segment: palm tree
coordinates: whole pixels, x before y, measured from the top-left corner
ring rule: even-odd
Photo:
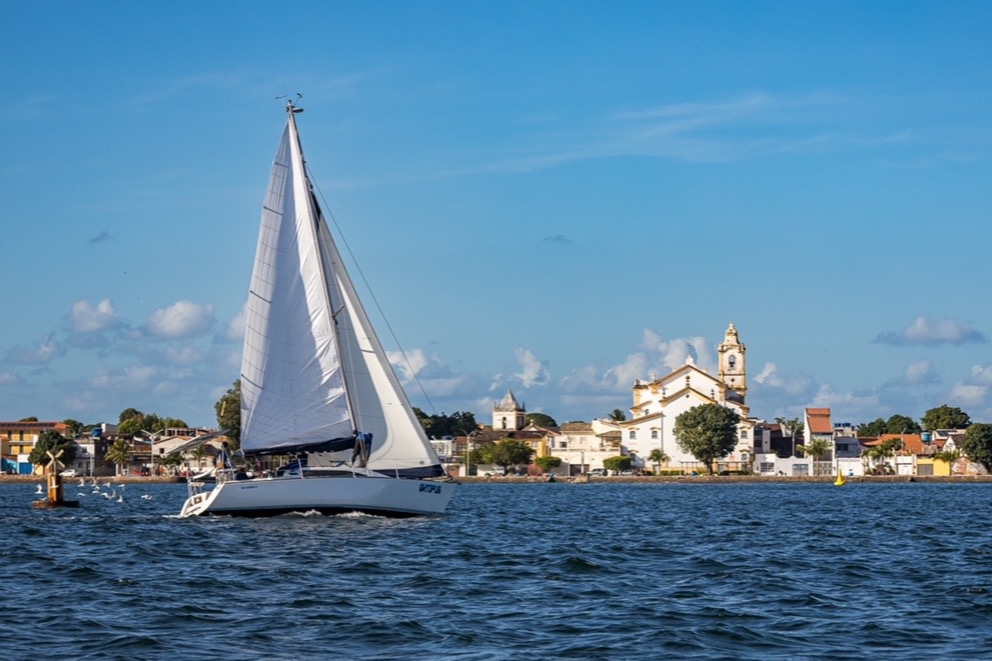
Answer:
[[[895,473],[893,469],[888,463],[887,458],[894,456],[896,450],[902,446],[902,438],[893,438],[885,441],[871,448],[867,454],[873,466],[872,474],[890,474]]]
[[[656,448],[649,453],[648,458],[655,466],[655,472],[660,474],[660,467],[661,463],[667,463],[671,458],[660,449]]]
[[[611,413],[609,417],[610,420],[618,422],[627,420],[623,411],[619,409],[614,409]]]
[[[116,475],[121,475],[121,470],[122,466],[129,463],[132,452],[130,447],[126,440],[121,438],[116,440],[108,450],[106,456],[107,460],[115,464],[116,470]]]
[[[815,470],[815,465],[817,461],[831,449],[831,443],[825,439],[819,438],[814,438],[809,443],[796,445],[795,449],[812,458],[814,463],[814,468],[813,475],[817,474]]]

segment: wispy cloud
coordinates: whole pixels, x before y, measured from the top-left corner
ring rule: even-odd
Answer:
[[[959,345],[970,343],[982,343],[987,342],[986,336],[975,328],[969,323],[953,318],[945,318],[933,321],[925,316],[917,316],[907,329],[901,332],[890,331],[879,334],[873,342],[893,346],[905,346],[920,345],[924,346]]]
[[[29,365],[40,365],[48,363],[54,358],[64,353],[64,346],[54,339],[53,334],[49,334],[32,348],[22,347],[13,347],[6,352],[5,362],[12,364]]]
[[[102,231],[88,240],[88,243],[93,244],[101,243],[112,239],[113,237],[108,231]]]
[[[515,351],[516,358],[522,369],[514,376],[523,384],[526,389],[536,385],[545,385],[550,382],[551,376],[543,362],[539,360],[531,350],[523,348],[517,348]]]

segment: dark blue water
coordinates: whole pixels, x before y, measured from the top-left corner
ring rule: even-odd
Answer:
[[[29,509],[35,485],[0,485],[0,608],[5,624],[0,633],[0,658],[7,659],[533,659],[992,659],[992,524],[988,516],[992,484],[851,484],[839,489],[829,485],[755,484],[697,485],[641,484],[463,485],[445,518],[396,520],[365,516],[290,516],[262,519],[173,519],[185,496],[184,485],[127,485],[122,504],[70,485],[67,498],[85,492],[78,510],[42,511]]]

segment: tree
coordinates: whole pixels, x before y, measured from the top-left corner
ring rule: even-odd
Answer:
[[[625,413],[620,409],[614,409],[609,416],[609,419],[618,422],[625,421],[626,419]]]
[[[538,412],[526,414],[525,419],[528,424],[532,424],[536,426],[545,428],[556,427],[558,426],[556,421],[550,416],[546,414]]]
[[[501,466],[506,470],[512,465],[526,464],[530,464],[530,458],[534,452],[529,444],[520,440],[507,438],[502,440],[487,447],[488,451],[488,459],[490,464]]]
[[[880,417],[873,421],[868,423],[863,423],[858,426],[858,438],[876,437],[881,435],[887,433],[887,424],[885,420]]]
[[[922,419],[923,427],[926,431],[934,431],[940,429],[966,429],[971,423],[969,415],[957,407],[951,407],[946,404],[941,406],[929,409],[924,415]]]
[[[886,433],[893,434],[915,434],[922,431],[920,425],[911,418],[900,414],[894,414],[886,423]]]
[[[241,420],[241,383],[239,378],[233,383],[231,388],[214,404],[219,428],[224,430],[229,439],[232,450],[237,450],[240,446]]]
[[[35,422],[39,421],[37,417],[35,416],[29,416],[31,417],[26,417],[19,420],[19,422]]]
[[[126,440],[119,437],[108,450],[106,456],[107,460],[116,465],[116,474],[120,476],[122,467],[130,462],[131,453],[131,449]]]
[[[47,430],[41,434],[29,456],[30,463],[37,465],[46,465],[51,460],[47,453],[51,451],[53,455],[57,455],[59,450],[63,450],[63,454],[59,457],[59,461],[68,466],[75,460],[77,452],[77,445],[54,430]]]
[[[737,445],[737,426],[741,418],[734,410],[715,404],[703,404],[690,409],[677,416],[674,428],[677,444],[682,450],[691,454],[706,467],[707,473],[712,474],[712,464],[715,459],[725,456]]]
[[[72,419],[66,419],[62,421],[69,429],[68,430],[70,437],[74,438],[79,436],[82,432],[85,426],[84,424],[76,420]]]
[[[630,469],[632,465],[632,458],[628,456],[611,456],[613,457],[608,457],[603,460],[603,465],[605,469],[619,473]]]
[[[969,459],[984,466],[986,470],[992,472],[992,424],[980,423],[974,423],[965,430],[962,449]]]
[[[559,467],[562,463],[561,457],[547,455],[546,456],[538,457],[534,463],[539,466],[544,473],[549,473],[551,469]]]
[[[175,474],[177,468],[182,464],[183,460],[182,456],[176,452],[172,452],[167,454],[159,459],[159,465],[166,469],[168,473]]]
[[[479,429],[473,413],[458,411],[450,415],[443,414],[445,413],[429,415],[416,407],[412,407],[415,415],[429,438],[442,438],[446,436],[463,436]]]
[[[118,422],[123,423],[128,420],[137,416],[143,416],[144,414],[140,411],[134,408],[126,408],[120,413]]]
[[[830,450],[832,444],[827,440],[820,438],[816,438],[805,444],[800,444],[796,446],[797,450],[817,461]]]
[[[874,474],[891,474],[895,471],[888,462],[888,458],[894,456],[896,450],[902,447],[902,438],[890,438],[869,449],[866,453],[871,462],[873,467],[870,472]]]
[[[670,459],[660,448],[655,448],[649,453],[648,458],[655,466],[656,472],[660,471],[660,464],[666,462]]]

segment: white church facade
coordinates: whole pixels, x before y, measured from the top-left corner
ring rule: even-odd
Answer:
[[[630,419],[620,423],[624,453],[634,456],[634,467],[654,471],[657,466],[650,458],[652,450],[659,449],[668,459],[660,464],[661,471],[705,472],[705,468],[695,457],[679,448],[674,433],[676,418],[685,411],[702,404],[715,404],[733,409],[740,417],[737,432],[738,441],[731,453],[717,461],[716,470],[737,471],[750,469],[754,445],[754,431],[757,420],[749,417],[749,408],[746,404],[746,346],[740,341],[736,327],[731,323],[718,350],[719,362],[718,373],[715,377],[696,364],[690,355],[685,363],[665,376],[647,381],[638,379],[633,385],[633,404],[630,410]]]

